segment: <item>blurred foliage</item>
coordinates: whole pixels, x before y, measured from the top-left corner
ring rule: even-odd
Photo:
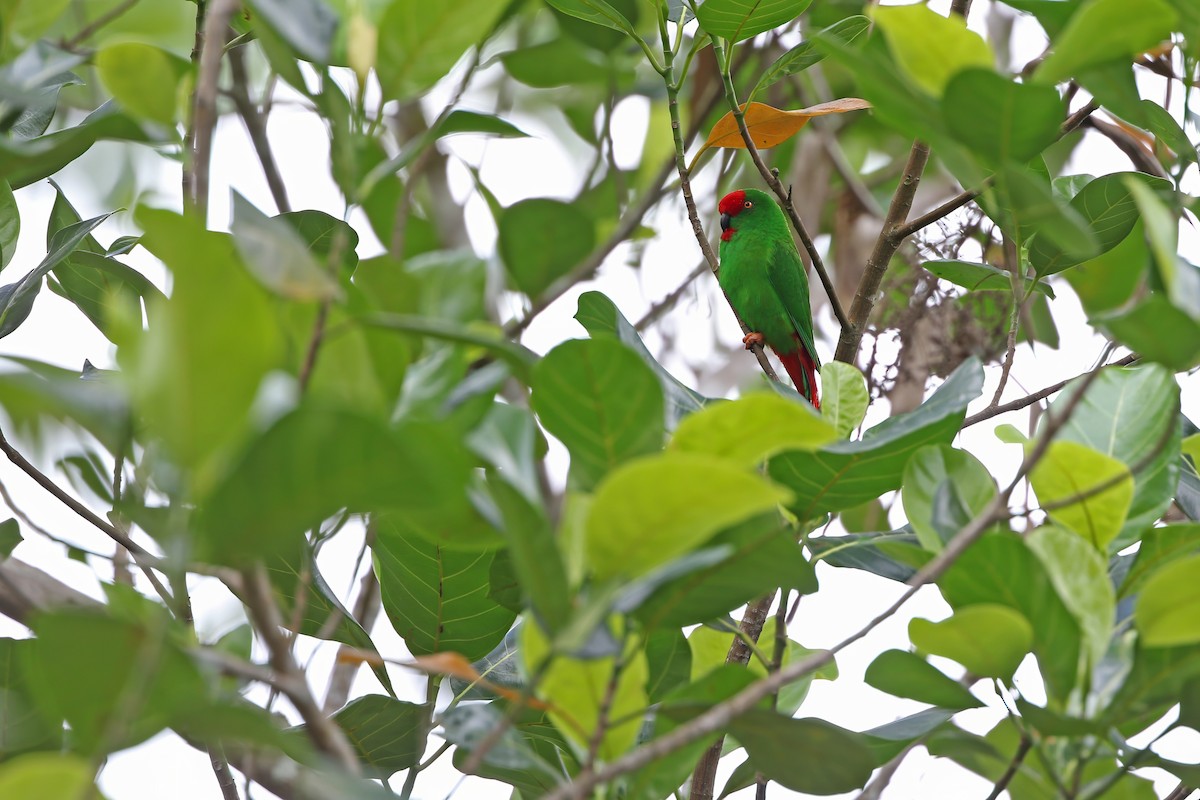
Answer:
[[[7,358],[0,382],[6,429],[16,446],[68,441],[56,471],[97,513],[155,554],[172,590],[141,594],[115,574],[95,608],[53,608],[28,619],[32,640],[0,639],[0,785],[4,796],[75,796],[109,755],[171,728],[197,747],[245,748],[301,763],[349,797],[378,796],[373,787],[329,773],[329,732],[313,721],[292,729],[242,695],[256,673],[248,640],[201,643],[186,612],[186,574],[217,574],[249,608],[260,641],[280,638],[272,618],[308,641],[341,643],[346,664],[369,663],[387,693],[342,698],[326,723],[370,777],[408,771],[401,797],[412,796],[432,736],[453,745],[453,761],[530,799],[669,735],[776,667],[812,656],[771,621],[747,668],[724,663],[733,610],[782,587],[782,603],[857,570],[901,582],[942,552],[954,557],[934,578],[953,615],[910,623],[911,649],[881,651],[865,674],[871,688],[928,706],[911,717],[862,733],[797,714],[813,679],[840,680],[829,663],[723,727],[747,753],[725,793],[764,779],[813,795],[852,791],[912,742],[993,782],[1014,798],[1148,796],[1147,780],[1128,771],[1152,763],[1195,785],[1196,770],[1126,743],[1154,725],[1197,728],[1200,685],[1200,501],[1195,428],[1181,413],[1177,373],[1200,367],[1200,268],[1178,252],[1179,225],[1196,214],[1200,18],[1193,0],[1010,0],[974,10],[993,22],[987,37],[922,5],[880,7],[860,0],[657,0],[251,0],[236,4],[226,42],[199,43],[228,61],[215,86],[202,86],[195,0],[14,0],[0,9],[0,270],[44,233],[21,200],[52,187],[43,258],[0,287],[0,338],[51,307],[37,298],[48,287],[114,345],[117,370],[71,372],[27,356]],[[920,212],[970,190],[973,204],[930,220],[891,260],[858,364],[826,363],[823,416],[785,387],[711,398],[671,373],[642,331],[600,292],[578,295],[578,336],[537,355],[518,341],[530,320],[619,254],[636,270],[663,220],[682,217],[676,174],[700,191],[701,223],[710,224],[720,191],[758,182],[732,110],[754,98],[744,119],[814,229],[833,233],[826,256],[847,306],[888,203],[917,178],[904,170],[914,137],[932,149]],[[954,446],[991,367],[1023,345],[1051,349],[1089,332],[1061,298],[1073,293],[1092,329],[1141,359],[1065,388],[1030,439],[1009,427],[998,433],[1037,459],[1028,482],[1046,515],[998,514],[966,552],[953,552],[957,535],[998,502],[1002,469]],[[199,91],[213,91],[218,117],[242,116],[272,188],[276,210],[234,195],[229,234],[170,198],[136,195],[159,177],[46,184],[105,141],[195,178]],[[464,171],[497,235],[495,253],[473,253],[462,192],[449,190],[447,137],[527,139],[536,130],[580,163],[574,195],[503,202],[474,164]],[[384,619],[430,677],[428,697],[396,697],[382,659],[363,608],[322,578],[323,546],[358,529]],[[274,176],[265,123],[284,103],[318,118],[329,135],[329,156],[307,166],[332,177],[345,217],[289,207],[285,190],[305,175]],[[669,798],[687,779],[711,735],[617,778],[609,796]],[[1067,173],[1081,127],[1119,146],[1132,167],[1096,176]],[[650,108],[639,164],[617,162],[615,110],[627,103]],[[986,736],[966,732],[953,715],[985,704],[985,677],[1017,702]],[[124,193],[137,207],[119,218],[137,234],[115,238],[109,213],[84,220],[75,210]],[[1043,30],[1050,47],[1030,64],[1011,64],[1008,37],[1018,16],[1022,37]],[[4,559],[37,532],[20,514],[0,524]],[[869,403],[890,403],[892,414],[863,430]],[[163,287],[137,269],[149,256],[169,275]],[[444,674],[461,694],[437,700]],[[909,524],[889,531],[889,511],[902,511]],[[266,597],[247,589],[266,575]]]

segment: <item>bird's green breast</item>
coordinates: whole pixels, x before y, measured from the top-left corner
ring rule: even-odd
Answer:
[[[721,242],[719,283],[738,315],[749,328],[762,334],[769,345],[780,352],[790,352],[797,347],[792,322],[782,301],[770,283],[767,272],[774,243],[769,237],[755,236],[749,231],[737,231],[729,240]]]

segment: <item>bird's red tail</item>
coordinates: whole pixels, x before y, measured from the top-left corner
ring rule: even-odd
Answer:
[[[789,353],[776,353],[790,376],[798,392],[808,399],[816,409],[820,409],[820,404],[816,380],[816,365],[814,357],[801,345],[795,350]]]

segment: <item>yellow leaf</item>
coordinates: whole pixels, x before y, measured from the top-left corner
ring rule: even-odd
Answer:
[[[753,102],[741,105],[747,129],[757,149],[766,149],[779,145],[799,132],[812,117],[871,108],[870,103],[858,98],[843,98],[797,110],[782,110],[763,103]],[[708,149],[716,147],[745,149],[746,146],[733,113],[729,111],[714,126],[707,139],[689,165],[689,172]]]

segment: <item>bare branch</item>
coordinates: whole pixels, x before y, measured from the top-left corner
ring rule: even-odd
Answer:
[[[263,170],[264,176],[279,212],[284,213],[291,211],[285,183],[275,160],[267,133],[267,117],[258,108],[250,97],[245,57],[242,47],[233,47],[228,52],[232,81],[230,95],[245,126],[253,147]]]
[[[687,291],[696,278],[705,273],[709,269],[706,262],[702,260],[683,280],[676,288],[665,297],[652,305],[647,311],[634,325],[637,331],[642,332],[669,311]]]
[[[184,197],[185,208],[193,208],[202,220],[206,219],[209,185],[209,173],[213,139],[217,118],[216,101],[221,62],[230,21],[241,4],[241,0],[209,0],[203,21],[203,34],[199,57],[199,67],[192,114],[194,137],[190,161],[186,169],[190,174],[187,184],[191,194]]]
[[[1061,390],[1070,383],[1085,377],[1091,373],[1084,373],[1078,376],[1056,383],[1024,397],[993,407],[984,410],[966,418],[962,427],[965,428],[988,419],[1010,411],[1021,409],[1040,401]],[[1137,361],[1141,357],[1136,354],[1130,354],[1105,366],[1127,366]]]
[[[1027,735],[1022,735],[1014,755],[1004,773],[1000,776],[986,800],[997,800],[1007,787],[1017,772],[1026,755],[1032,747],[1032,739]]]

